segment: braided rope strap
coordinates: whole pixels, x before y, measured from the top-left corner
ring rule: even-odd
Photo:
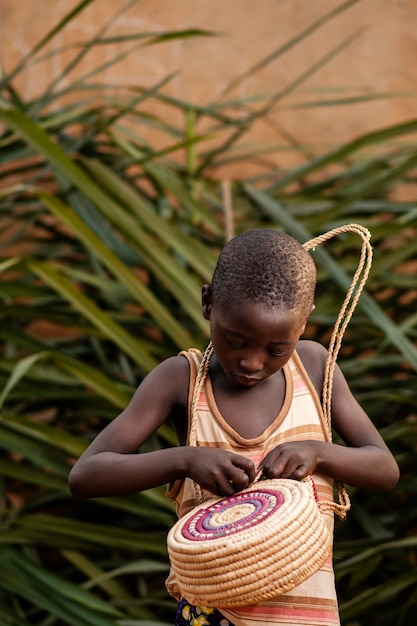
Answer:
[[[327,427],[328,442],[332,440],[331,429],[331,404],[334,370],[338,354],[340,350],[344,333],[356,307],[361,293],[368,277],[372,262],[372,248],[370,244],[370,231],[358,224],[349,224],[334,229],[305,243],[303,247],[307,250],[312,250],[336,236],[346,233],[353,233],[359,235],[362,239],[362,246],[358,266],[346,295],[331,335],[325,367],[323,384],[322,407]],[[343,484],[339,482],[337,486],[339,503],[331,502],[320,502],[320,508],[332,510],[342,519],[346,518],[346,513],[351,508],[349,497]]]
[[[197,409],[198,401],[204,386],[208,374],[209,364],[213,354],[213,349],[211,341],[205,351],[201,362],[198,367],[196,379],[192,398],[190,414],[190,421],[188,437],[188,445],[192,446],[196,446],[196,433]],[[199,484],[193,481],[194,491],[196,500],[200,505],[205,500],[202,488]]]

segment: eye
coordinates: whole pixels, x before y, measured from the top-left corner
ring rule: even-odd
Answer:
[[[289,352],[290,348],[287,349],[287,350],[279,352],[274,350],[271,350],[269,351],[271,356],[281,358],[279,357],[283,357]]]
[[[243,344],[237,344],[229,340],[227,340],[227,342],[231,348],[238,350],[242,349],[244,347]]]
[[[237,337],[231,337],[224,335],[223,334],[224,339],[226,342],[232,349],[239,350],[245,347],[245,342],[239,338]]]

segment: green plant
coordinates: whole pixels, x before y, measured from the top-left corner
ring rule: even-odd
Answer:
[[[141,378],[160,360],[187,346],[204,347],[208,330],[199,312],[200,287],[210,279],[218,251],[225,240],[228,220],[222,188],[213,177],[214,168],[228,161],[252,158],[237,142],[256,119],[265,115],[319,66],[310,68],[278,94],[247,103],[247,118],[235,115],[237,103],[230,99],[202,107],[167,97],[162,90],[168,78],[151,89],[128,88],[111,104],[92,92],[91,75],[78,78],[64,91],[56,79],[35,102],[26,102],[14,87],[14,79],[37,59],[48,42],[90,3],[82,1],[1,83],[0,118],[4,124],[0,159],[7,175],[1,194],[0,280],[2,349],[0,355],[1,407],[0,427],[2,508],[1,526],[0,615],[5,624],[147,625],[172,622],[173,605],[162,586],[167,573],[165,536],[176,515],[161,488],[126,498],[100,499],[86,504],[73,501],[67,491],[69,466],[99,429],[125,406]],[[282,228],[302,241],[342,223],[358,222],[370,228],[375,255],[370,281],[344,340],[340,363],[354,391],[398,457],[403,475],[399,488],[389,496],[351,491],[353,506],[347,523],[337,527],[336,566],[344,624],[408,624],[415,610],[416,556],[414,490],[416,427],[416,322],[415,306],[416,204],[398,199],[400,193],[412,197],[416,180],[415,119],[362,137],[278,175],[276,171],[230,185],[233,225],[236,232],[259,226]],[[326,344],[349,278],[357,264],[358,244],[352,237],[342,237],[314,253],[319,269],[316,309],[308,329],[309,336]],[[342,4],[247,72],[274,60],[352,4],[352,0]],[[183,127],[176,127],[142,109],[143,103],[162,102],[182,113]],[[106,44],[105,28],[78,48],[63,74],[68,76],[94,46]],[[143,141],[141,127],[150,123],[166,135],[168,148],[158,151]],[[177,33],[137,34],[134,45],[150,45],[171,37],[211,35],[198,30]],[[149,443],[149,448],[176,443],[167,425]],[[215,148],[207,148],[201,126],[220,138]],[[347,41],[320,60],[323,64]],[[78,97],[65,102],[67,93]]]

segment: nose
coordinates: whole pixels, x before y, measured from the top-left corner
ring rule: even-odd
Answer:
[[[263,370],[264,365],[261,356],[258,352],[250,352],[243,355],[240,361],[240,365],[246,372],[255,373]]]

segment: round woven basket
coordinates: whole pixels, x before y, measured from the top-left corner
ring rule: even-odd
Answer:
[[[188,513],[177,522],[168,534],[167,543],[171,563],[182,595],[191,603],[202,606],[229,607],[255,604],[289,591],[320,569],[330,552],[331,547],[330,536],[314,496],[312,480],[300,482],[288,479],[277,479],[260,481],[231,497],[210,499]]]

